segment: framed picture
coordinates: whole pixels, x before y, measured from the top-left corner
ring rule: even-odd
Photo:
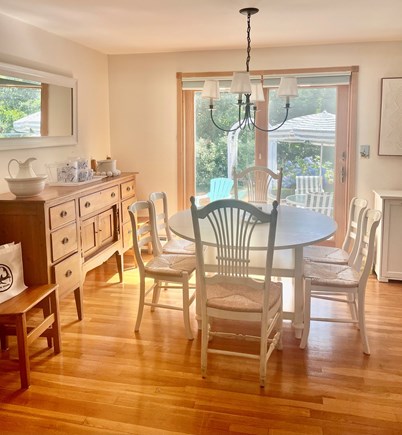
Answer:
[[[398,77],[392,78],[381,78],[381,105],[378,154],[386,156],[402,156],[402,78]]]

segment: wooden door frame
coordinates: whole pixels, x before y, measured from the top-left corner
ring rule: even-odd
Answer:
[[[336,246],[340,246],[345,235],[349,205],[350,201],[354,195],[356,182],[352,176],[356,161],[357,96],[357,83],[359,67],[355,66],[343,67],[315,68],[280,70],[265,70],[251,71],[250,75],[258,75],[315,74],[329,74],[337,72],[350,72],[351,76],[349,86],[337,85],[338,91],[338,103],[346,103],[348,108],[345,112],[339,113],[337,108],[337,127],[336,136],[341,138],[343,144],[339,149],[346,152],[345,169],[345,191],[338,200],[336,192],[337,203],[335,209],[339,209],[334,217],[338,224],[338,229],[332,241]],[[195,168],[194,117],[194,91],[182,90],[182,82],[184,78],[229,77],[232,72],[214,72],[198,73],[177,73],[176,77],[177,85],[177,196],[177,206],[179,211],[189,207],[189,198],[194,194]],[[267,164],[266,133],[256,134],[256,149],[255,160],[257,164]],[[337,150],[335,166],[335,190],[340,182],[340,166],[342,157]],[[259,115],[267,118],[266,110]],[[269,89],[264,89],[267,98]],[[342,118],[338,123],[338,116]],[[186,117],[186,112],[191,115]]]

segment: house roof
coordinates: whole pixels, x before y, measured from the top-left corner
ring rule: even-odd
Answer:
[[[0,0],[0,13],[7,15],[104,53],[111,54],[143,53],[233,49],[244,48],[246,44],[246,17],[238,12],[241,7],[257,6],[261,11],[251,19],[252,28],[251,35],[253,48],[261,47],[328,44],[358,42],[389,41],[402,41],[402,0],[338,0],[334,1],[312,0],[252,0],[246,1],[220,0],[75,0]]]

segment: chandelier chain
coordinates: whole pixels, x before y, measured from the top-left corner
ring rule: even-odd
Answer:
[[[250,37],[251,29],[251,16],[249,12],[247,15],[247,50],[246,67],[246,71],[249,72],[249,66],[251,55],[250,57],[251,49],[251,35]]]

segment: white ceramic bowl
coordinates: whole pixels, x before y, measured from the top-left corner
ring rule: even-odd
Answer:
[[[27,178],[4,178],[8,183],[9,189],[15,196],[20,197],[28,197],[38,195],[44,190],[46,181],[48,177],[47,175],[42,175],[37,177]]]

